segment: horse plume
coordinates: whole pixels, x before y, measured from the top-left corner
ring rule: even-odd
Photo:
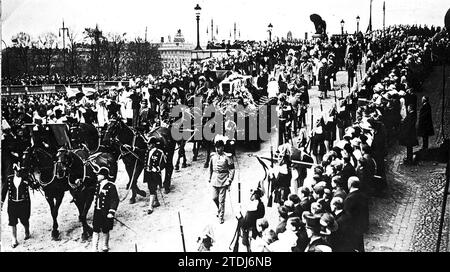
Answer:
[[[314,23],[316,31],[316,34],[325,34],[326,32],[326,22],[317,14],[313,14],[310,16],[310,20]]]

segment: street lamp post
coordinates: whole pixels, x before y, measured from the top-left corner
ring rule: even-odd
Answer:
[[[356,18],[357,24],[357,33],[359,33],[359,27],[360,17],[359,14]]]
[[[268,26],[269,38],[269,42],[271,42],[271,39],[273,26],[270,22]]]
[[[345,21],[342,19],[340,23],[341,25],[341,34],[344,35],[344,27]]]
[[[195,49],[196,50],[202,50],[202,48],[200,46],[199,28],[199,26],[200,14],[201,8],[198,3],[194,9],[196,13],[197,27],[197,45]]]
[[[64,19],[63,21],[62,28],[59,29],[59,37],[61,37],[61,31],[62,29],[63,46],[63,58],[64,74],[66,74],[66,67],[65,50],[65,40],[66,34],[69,38],[69,30],[64,24]]]

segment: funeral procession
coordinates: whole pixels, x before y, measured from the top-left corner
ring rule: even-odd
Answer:
[[[437,0],[425,5],[420,0],[339,0],[296,1],[242,0],[216,1],[201,0],[131,1],[103,0],[2,0],[1,5],[1,182],[0,252],[450,252],[449,148],[450,126],[450,2]],[[243,265],[252,266],[253,260],[243,259]]]

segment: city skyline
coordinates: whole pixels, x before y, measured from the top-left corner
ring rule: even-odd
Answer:
[[[273,23],[273,37],[286,37],[288,30],[292,32],[294,38],[304,38],[306,31],[309,36],[314,33],[314,26],[308,17],[313,13],[319,14],[327,23],[327,31],[331,34],[339,34],[341,30],[340,20],[345,20],[344,30],[350,33],[356,32],[356,16],[360,16],[360,31],[366,31],[369,20],[369,1],[341,0],[343,1],[317,0],[313,5],[298,1],[287,0],[269,1],[232,0],[228,1],[198,0],[181,1],[177,0],[156,1],[129,0],[125,3],[115,0],[76,1],[60,0],[2,0],[2,39],[10,46],[12,36],[23,31],[35,38],[46,32],[58,33],[63,21],[70,30],[76,32],[79,40],[83,38],[83,30],[87,27],[95,27],[96,23],[104,32],[125,33],[130,41],[139,36],[144,39],[146,27],[149,42],[159,42],[161,37],[166,39],[169,35],[173,38],[177,30],[181,30],[187,42],[196,44],[196,28],[194,7],[198,3],[202,8],[200,19],[200,34],[201,44],[205,44],[211,37],[211,33],[207,34],[205,29],[210,29],[211,19],[214,19],[214,33],[218,25],[219,33],[218,40],[226,40],[233,39],[233,26],[235,22],[242,39],[257,40],[268,39],[267,24]],[[419,0],[386,0],[386,25],[401,24],[422,24],[442,26],[447,4],[445,0],[436,0],[426,6]],[[372,24],[374,29],[382,28],[382,12],[383,0],[373,0]]]

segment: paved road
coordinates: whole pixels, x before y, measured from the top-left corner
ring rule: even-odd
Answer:
[[[140,234],[136,235],[117,223],[111,234],[111,251],[134,251],[137,244],[138,251],[182,251],[182,247],[177,212],[181,212],[187,251],[197,251],[196,238],[206,225],[212,225],[216,240],[213,251],[229,251],[228,246],[232,238],[236,223],[234,217],[239,208],[238,200],[238,184],[241,184],[242,207],[245,207],[250,191],[263,176],[262,168],[255,158],[251,158],[247,154],[269,155],[271,146],[276,146],[276,136],[274,132],[270,141],[262,143],[259,151],[248,150],[244,147],[239,148],[236,178],[227,197],[224,225],[218,224],[215,215],[215,208],[210,198],[210,190],[203,165],[203,155],[198,162],[191,162],[190,144],[187,149],[190,166],[174,173],[173,190],[170,194],[164,196],[164,202],[150,217],[145,213],[149,197],[138,199],[138,203],[131,205],[126,202],[120,203],[117,217],[136,230]],[[372,198],[370,204],[370,229],[365,242],[367,251],[433,251],[435,246],[443,184],[443,164],[435,164],[431,162],[425,162],[415,167],[406,167],[399,164],[404,156],[404,149],[394,145],[390,150],[387,160],[388,170],[387,178],[389,186],[383,198]],[[68,192],[60,210],[59,220],[61,235],[61,241],[50,241],[51,218],[47,204],[40,194],[32,195],[31,240],[23,241],[23,230],[19,226],[19,246],[13,250],[7,246],[9,242],[9,230],[5,205],[1,215],[1,233],[2,251],[90,251],[90,242],[81,242],[81,227],[78,221],[75,205],[70,203],[71,198]],[[315,86],[310,93],[315,121],[319,118],[320,106],[317,89]],[[274,229],[277,221],[276,206],[266,209],[266,216]],[[432,98],[432,108],[438,109],[439,97],[433,94],[438,91],[430,89],[425,92]],[[121,174],[117,182],[120,195],[125,193],[126,176]],[[334,102],[333,92],[330,98],[322,102],[323,111],[328,111]],[[337,85],[347,80],[345,72],[339,72]],[[443,240],[443,249],[448,243],[448,239]],[[123,165],[120,164],[119,172],[124,173]],[[309,110],[307,121],[309,125],[311,119]],[[92,209],[87,220],[92,221]],[[436,139],[432,138],[430,143],[436,145]],[[140,177],[139,186],[144,186]],[[344,96],[349,92],[344,88]],[[440,116],[439,110],[434,115]]]

